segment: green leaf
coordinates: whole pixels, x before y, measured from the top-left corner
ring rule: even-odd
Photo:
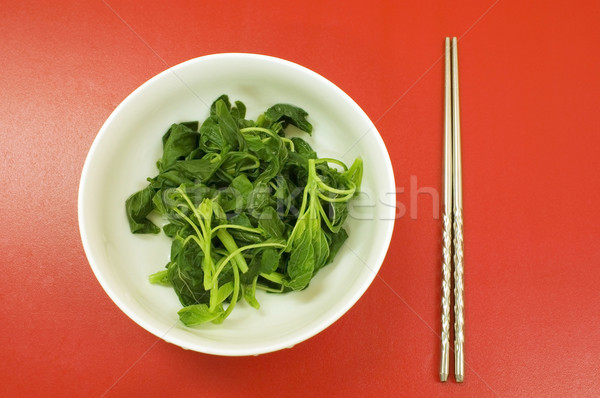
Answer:
[[[249,262],[248,266],[248,270],[240,275],[242,285],[247,285],[252,284],[255,277],[259,275],[261,267],[261,257],[260,250],[255,250]]]
[[[279,266],[281,255],[280,251],[274,248],[265,248],[262,253],[260,264],[260,273],[264,273],[268,274],[273,272],[277,270]]]
[[[259,154],[260,158],[266,166],[260,175],[256,179],[255,184],[262,183],[267,183],[278,175],[286,164],[289,154],[286,146],[279,136],[273,135],[268,138],[264,143],[264,148]]]
[[[230,281],[220,286],[218,290],[217,300],[217,304],[221,304],[222,303],[232,294],[234,289],[234,285],[233,281]]]
[[[217,117],[213,115],[205,120],[200,127],[199,147],[204,151],[208,153],[211,152],[226,152],[230,149],[220,129]]]
[[[239,193],[246,203],[247,198],[254,188],[253,184],[249,180],[247,176],[243,174],[235,178],[231,183],[231,187],[238,193]]]
[[[241,127],[246,127],[245,124],[244,120],[246,113],[246,107],[244,103],[240,101],[235,101],[235,105],[231,109],[231,114],[234,119],[238,122],[238,127],[243,128]]]
[[[171,250],[171,261],[168,267],[168,273],[170,281],[182,305],[184,306],[201,303],[208,303],[209,297],[209,293],[204,288],[203,282],[204,278],[204,274],[202,269],[199,265],[203,263],[204,255],[198,246],[194,241],[183,245],[183,239],[178,237],[173,242]]]
[[[284,238],[285,228],[284,224],[279,217],[277,212],[272,206],[266,206],[262,212],[259,218],[258,225],[266,232],[268,236],[276,238]]]
[[[251,135],[247,134],[243,136],[248,150],[253,153],[258,155],[257,156],[262,159],[262,155],[261,154],[265,149],[265,145],[260,136],[258,135]]]
[[[302,156],[306,158],[315,159],[317,158],[317,154],[307,142],[303,139],[299,137],[292,137],[291,140],[294,145],[295,152]]]
[[[206,304],[193,304],[185,307],[178,311],[178,314],[181,321],[183,323],[187,326],[196,326],[208,322],[210,322],[218,318],[224,312],[222,306],[219,306],[214,310],[212,312]]]
[[[153,198],[156,192],[149,186],[144,189],[132,195],[127,199],[125,204],[127,217],[131,232],[144,234],[149,233],[157,234],[161,229],[146,217],[154,210]]]
[[[324,209],[326,211],[326,215],[330,221],[331,227],[331,231],[335,233],[339,231],[346,219],[348,215],[348,202],[326,202]]]
[[[173,124],[169,131],[163,147],[163,155],[159,164],[159,170],[165,170],[172,166],[176,161],[184,158],[197,148],[199,136],[197,132],[184,125],[186,124]]]
[[[198,121],[188,121],[190,122],[185,122],[179,123],[189,128],[194,131],[198,131],[199,124]],[[163,135],[162,140],[163,148],[170,136],[171,132],[171,128]]]
[[[163,226],[163,232],[164,232],[166,236],[173,238],[182,227],[183,226],[172,223],[168,223]]]
[[[312,132],[312,126],[306,119],[308,113],[302,109],[293,105],[287,104],[276,104],[267,110],[264,115],[266,119],[273,123],[282,121],[284,129],[288,124],[292,124],[301,130],[311,134]]]
[[[331,240],[329,244],[329,255],[327,259],[326,264],[331,263],[347,239],[348,235],[345,229],[341,228],[338,233],[331,234]]]
[[[219,127],[223,137],[228,145],[234,150],[245,148],[245,142],[239,130],[237,123],[232,116],[227,105],[222,100],[218,100],[215,105],[215,114],[217,118]]]
[[[246,208],[249,213],[256,216],[260,215],[264,208],[270,204],[271,204],[272,198],[271,191],[269,187],[263,183],[259,183],[261,184],[256,185],[252,191],[248,195],[246,203]]]
[[[344,173],[346,177],[354,184],[356,188],[355,195],[359,193],[362,180],[363,172],[363,162],[361,158],[356,158],[351,167]]]
[[[250,244],[255,244],[259,243],[264,242],[264,236],[255,233],[242,230],[230,229],[230,233],[235,240],[239,246],[244,246]],[[245,213],[239,213],[229,219],[229,223],[234,225],[238,225],[251,228],[255,227],[251,222],[247,214]]]
[[[177,187],[183,184],[193,183],[194,182],[187,177],[176,170],[171,169],[167,171],[162,172],[155,177],[148,180],[153,189],[172,188]]]
[[[329,256],[329,247],[323,229],[321,228],[319,220],[315,219],[316,220],[311,220],[312,225],[311,229],[312,235],[312,248],[313,246],[315,260],[314,261],[314,269],[313,274],[315,273],[325,265]]]
[[[221,170],[229,175],[233,176],[246,175],[239,173],[253,174],[257,170],[260,165],[259,159],[255,156],[247,152],[232,151],[227,153],[223,156],[223,160],[221,164]]]
[[[254,227],[246,213],[239,213],[229,219],[229,223],[233,225],[237,225],[246,227],[250,228]],[[234,230],[230,232],[234,232],[236,230]]]
[[[255,296],[258,276],[255,276],[250,284],[242,285],[242,295],[245,301],[251,306],[256,309],[260,309],[260,305]]]
[[[248,196],[254,188],[251,182],[250,182],[245,174],[240,174],[239,176],[232,180],[231,184],[226,188],[220,191],[216,199],[219,203],[225,212],[229,212],[233,211],[237,214],[243,211],[246,207]]]
[[[166,172],[160,174],[171,173],[180,177],[183,184],[184,182],[193,181],[207,182],[217,169],[221,166],[222,158],[220,155],[213,153],[208,153],[203,158],[197,159],[177,161],[168,169],[166,169]]]
[[[166,214],[168,210],[167,209],[163,199],[163,195],[164,191],[162,189],[158,189],[153,196],[152,201],[154,208],[158,213],[162,215]]]
[[[216,111],[217,103],[221,102],[225,105],[227,109],[231,109],[231,104],[228,95],[224,94],[223,94],[216,99],[215,99],[211,105],[210,110],[210,115],[216,115]]]
[[[289,279],[284,281],[286,286],[294,290],[301,290],[305,288],[312,278],[315,267],[315,252],[313,246],[313,239],[310,227],[307,219],[300,219],[296,225],[297,231],[292,244],[290,257],[287,266],[287,272]]]

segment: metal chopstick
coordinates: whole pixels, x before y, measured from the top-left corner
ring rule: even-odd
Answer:
[[[462,180],[461,147],[459,94],[458,61],[457,40],[455,36],[452,40],[452,107],[453,129],[453,214],[454,222],[453,226],[454,244],[454,314],[455,318],[454,329],[455,380],[461,383],[464,379],[464,301],[463,294],[464,286],[463,275],[464,269],[463,246],[463,226],[462,203]]]
[[[451,94],[451,69],[450,38],[445,38],[445,91],[444,156],[444,161],[443,165],[444,171],[444,197],[443,229],[442,276],[442,310],[441,321],[442,325],[441,342],[440,381],[446,381],[449,373],[449,350],[450,344],[449,340],[450,326],[450,297],[451,291],[452,229],[452,154],[452,117]]]
[[[454,249],[454,340],[455,378],[457,382],[462,382],[464,378],[464,302],[463,293],[464,287],[463,274],[464,270],[463,247],[462,185],[460,131],[460,117],[459,94],[457,38],[445,38],[445,119],[444,142],[444,201],[443,232],[442,295],[442,325],[440,371],[440,381],[446,381],[449,373],[449,356],[450,292],[452,261],[452,249]]]

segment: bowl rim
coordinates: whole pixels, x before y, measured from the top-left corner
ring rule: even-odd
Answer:
[[[345,101],[369,123],[376,134],[374,135],[381,150],[386,168],[389,172],[389,179],[385,182],[386,186],[395,187],[395,181],[393,167],[388,150],[375,125],[361,107],[345,92],[329,80],[313,70],[291,61],[269,55],[240,52],[226,52],[204,55],[187,60],[166,69],[147,80],[125,97],[104,122],[96,135],[86,156],[79,183],[77,205],[80,236],[87,260],[96,278],[105,292],[117,307],[139,326],[163,340],[189,350],[220,356],[246,356],[263,354],[289,348],[314,336],[329,327],[346,313],[362,297],[377,275],[384,261],[390,246],[395,222],[395,217],[385,224],[385,237],[382,247],[373,266],[367,265],[360,257],[356,256],[371,272],[361,282],[348,300],[322,322],[316,322],[309,328],[303,328],[301,333],[294,333],[290,339],[274,344],[261,345],[258,349],[233,347],[214,348],[214,346],[197,344],[184,339],[180,339],[169,334],[173,326],[165,330],[161,330],[128,306],[113,289],[102,273],[101,268],[91,254],[93,250],[86,228],[87,223],[85,198],[86,186],[89,182],[87,177],[100,142],[105,138],[112,122],[138,94],[159,80],[172,73],[178,78],[177,71],[199,62],[210,62],[216,59],[251,59],[278,64],[308,75],[333,91]]]

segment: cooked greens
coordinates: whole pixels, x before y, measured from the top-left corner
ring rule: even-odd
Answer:
[[[300,137],[286,138],[285,133],[289,124],[311,135],[312,128],[303,109],[287,104],[277,104],[268,109],[254,121],[246,119],[246,106],[241,102],[231,103],[227,95],[222,95],[212,103],[208,117],[203,123],[189,122],[173,124],[162,138],[163,156],[157,161],[158,175],[148,179],[148,186],[127,198],[125,205],[131,233],[159,233],[161,228],[148,218],[153,213],[163,217],[162,231],[172,239],[170,258],[165,269],[149,276],[150,282],[170,286],[174,289],[183,307],[178,313],[181,321],[189,326],[210,322],[222,323],[241,299],[258,310],[259,304],[255,295],[257,289],[278,293],[305,289],[317,271],[331,262],[348,236],[343,226],[348,214],[348,203],[360,188],[363,166],[360,157],[349,167],[337,159],[320,158],[307,142]]]

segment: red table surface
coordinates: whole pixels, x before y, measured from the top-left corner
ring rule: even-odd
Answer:
[[[348,1],[271,2],[267,1],[100,1],[3,1],[0,22],[0,164],[2,187],[0,194],[0,396],[131,397],[195,396],[424,397],[438,396],[511,397],[600,397],[600,214],[598,210],[600,158],[600,3],[596,1]],[[326,330],[291,349],[254,357],[220,357],[187,351],[156,338],[125,316],[103,291],[89,267],[79,237],[76,203],[79,179],[86,154],[102,123],[127,95],[146,80],[169,67],[194,57],[221,52],[252,52],[285,58],[317,71],[347,92],[372,118],[389,149],[397,184],[398,216],[388,256],[369,290],[348,313]],[[466,374],[464,384],[438,382],[441,263],[441,216],[443,95],[443,45],[445,36],[459,36],[461,88],[465,260]]]

